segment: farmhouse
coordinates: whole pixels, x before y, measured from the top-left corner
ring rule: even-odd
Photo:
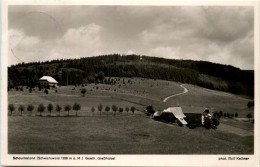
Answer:
[[[52,86],[56,86],[58,83],[53,77],[49,76],[44,76],[40,78],[39,81],[40,85],[43,86],[49,86],[47,85]]]
[[[177,120],[179,124],[183,125],[187,125],[187,123],[184,118],[186,117],[183,113],[181,107],[170,107],[162,111],[158,111],[154,113],[154,116],[153,114],[154,119],[160,119],[164,120],[168,122],[173,122],[174,124],[176,120]]]

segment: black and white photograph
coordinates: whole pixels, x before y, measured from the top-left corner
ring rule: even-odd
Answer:
[[[161,156],[194,155],[219,155],[217,160],[228,163],[245,161],[259,152],[256,148],[256,121],[259,125],[255,110],[256,100],[255,73],[257,69],[255,41],[256,37],[255,5],[196,5],[120,5],[56,4],[13,4],[6,5],[6,33],[1,35],[7,38],[4,66],[6,70],[6,85],[0,89],[6,93],[4,117],[2,108],[2,119],[6,119],[6,154],[18,156],[19,163],[27,163],[26,156],[48,155],[52,156],[65,155],[75,155],[72,158],[101,160],[91,155],[100,155],[105,160],[114,160],[117,155]],[[1,99],[3,105],[3,93]]]

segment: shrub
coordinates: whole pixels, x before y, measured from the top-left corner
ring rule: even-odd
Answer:
[[[213,117],[218,118],[219,120],[220,116],[220,115],[217,111],[213,113]]]
[[[42,91],[40,90],[42,89],[40,84],[38,84],[38,91]]]
[[[136,109],[133,105],[131,108],[132,113],[134,114],[134,113]]]
[[[84,88],[82,88],[81,92],[84,98],[86,92],[88,91]]]
[[[108,106],[106,106],[105,109],[105,111],[109,112],[110,111],[110,107]]]
[[[254,106],[254,101],[249,101],[247,105],[248,108],[250,108]]]
[[[42,116],[41,113],[44,112],[45,108],[46,107],[42,104],[41,103],[38,107],[37,111],[40,112],[40,116]]]
[[[221,109],[219,113],[220,117],[224,116],[223,115],[223,113]]]
[[[147,105],[146,109],[148,113],[153,114],[155,113],[155,111],[152,105],[148,106]]]
[[[119,112],[123,112],[123,108],[119,108]]]
[[[13,104],[9,104],[8,107],[8,108],[11,113],[12,116],[12,112],[15,111],[15,108]]]
[[[227,117],[227,114],[225,113],[222,115],[225,117]]]
[[[68,111],[68,117],[69,115],[69,111],[71,110],[71,106],[70,105],[66,105],[64,108],[64,111]]]
[[[212,118],[212,124],[216,126],[220,125],[219,124],[219,120],[215,118]]]
[[[81,108],[80,104],[76,103],[74,103],[73,108],[74,111],[75,109],[76,113],[76,117],[77,115],[77,111],[80,110]]]
[[[116,105],[112,105],[112,110],[114,111],[114,115],[115,115],[117,110],[118,110],[118,107]]]
[[[101,112],[103,108],[103,106],[104,105],[100,104],[98,106],[99,113],[100,111],[100,115],[101,117]]]
[[[234,116],[233,112],[232,114],[231,112],[230,117],[233,118]]]
[[[48,94],[48,90],[46,88],[44,92],[47,94]]]
[[[249,118],[249,122],[251,117],[252,119],[252,116],[249,112],[246,117]]]
[[[25,109],[26,108],[22,105],[20,105],[18,109],[21,113],[22,116],[22,113]]]
[[[48,104],[47,108],[51,115],[51,111],[53,110],[53,105],[52,104]]]
[[[91,110],[94,116],[95,109],[96,108],[92,107]]]
[[[31,104],[30,103],[27,107],[27,111],[30,111],[32,115],[32,113],[33,109],[34,111],[34,106]]]
[[[236,111],[235,116],[236,117],[238,117],[238,113]]]
[[[60,114],[61,109],[62,109],[60,105],[57,104],[56,107],[56,111],[59,112],[59,116]]]
[[[129,111],[129,107],[126,107],[125,110],[128,114]]]
[[[227,116],[229,119],[230,117],[230,113],[228,111]]]

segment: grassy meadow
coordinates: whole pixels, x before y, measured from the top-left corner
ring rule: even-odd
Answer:
[[[166,103],[162,102],[165,97],[182,92],[181,83],[167,81],[137,78],[122,78],[115,85],[97,84],[89,84],[84,87],[87,91],[84,97],[80,92],[83,87],[67,86],[57,87],[57,93],[52,87],[47,95],[36,88],[30,94],[28,89],[24,88],[23,91],[10,90],[8,93],[8,103],[14,105],[16,109],[8,118],[8,152],[11,154],[253,154],[254,136],[254,124],[247,121],[246,116],[250,112],[253,116],[253,108],[248,108],[247,104],[251,99],[242,98],[228,93],[210,90],[187,84],[183,85],[188,89],[188,93],[169,99]],[[206,107],[213,111],[220,111],[232,113],[238,112],[238,119],[223,118],[220,120],[221,124],[217,130],[207,130],[203,128],[190,129],[186,127],[180,127],[175,124],[168,124],[152,120],[150,117],[146,116],[143,112],[147,105],[153,105],[155,109],[160,110],[172,106],[180,105],[185,113],[190,112],[202,113]],[[40,118],[37,108],[40,103],[46,106],[51,103],[54,107],[54,110],[49,114],[47,107]],[[76,102],[82,106],[77,115],[72,109],[69,113],[62,108],[68,104],[72,106]],[[28,104],[33,104],[35,108],[32,112],[24,111],[22,115],[18,110],[19,105],[24,105],[26,109]],[[111,108],[108,113],[104,109],[107,106],[111,107],[114,104],[124,109],[123,113],[118,111],[114,114]],[[136,109],[135,113],[126,112],[124,108],[134,106]],[[61,115],[55,111],[56,103],[62,107]],[[97,108],[99,104],[103,104],[103,109],[101,115]],[[95,112],[91,111],[91,107],[95,107]]]

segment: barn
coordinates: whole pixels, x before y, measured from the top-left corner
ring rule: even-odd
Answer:
[[[52,77],[50,76],[44,76],[40,78],[39,81],[40,85],[43,86],[57,86],[58,82]]]

